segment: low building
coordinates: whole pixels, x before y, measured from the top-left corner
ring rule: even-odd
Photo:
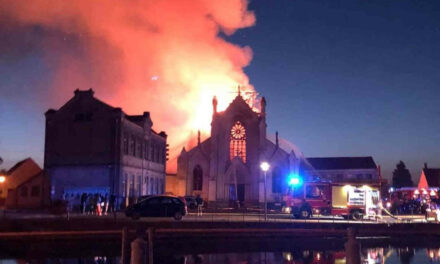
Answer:
[[[421,174],[418,185],[419,188],[439,188],[440,186],[440,168],[428,168],[428,167],[427,163],[425,163],[423,168]]]
[[[53,199],[67,199],[73,204],[78,203],[82,193],[108,195],[115,195],[119,204],[125,205],[142,195],[155,194],[160,194],[164,192],[165,184],[166,143],[167,136],[165,132],[158,133],[152,129],[153,124],[149,111],[139,115],[128,115],[119,108],[110,106],[94,97],[94,93],[91,89],[86,91],[76,90],[72,98],[57,110],[51,109],[46,112],[45,156],[44,165],[51,178],[51,195]]]
[[[19,162],[6,172],[5,181],[1,184],[2,194],[5,200],[4,204],[7,209],[41,209],[49,206],[50,200],[50,192],[49,179],[47,175],[30,157],[24,160]]]
[[[315,157],[306,158],[306,162],[302,164],[300,169],[301,173],[310,177],[328,180],[334,183],[347,184],[363,184],[380,187],[381,183],[381,179],[378,167],[371,156],[367,157],[325,157],[313,158]]]

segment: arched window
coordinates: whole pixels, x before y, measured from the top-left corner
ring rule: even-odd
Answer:
[[[281,170],[277,167],[276,166],[272,172],[272,193],[281,193],[282,191],[282,187],[283,187],[282,183],[282,179]]]
[[[200,165],[196,165],[193,171],[193,190],[200,191],[202,190],[203,182],[203,171]]]
[[[244,127],[239,120],[232,126],[230,134],[230,157],[231,161],[234,157],[238,157],[241,158],[244,163],[246,162],[246,131]]]

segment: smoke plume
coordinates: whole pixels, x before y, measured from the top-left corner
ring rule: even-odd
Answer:
[[[172,156],[177,153],[191,134],[200,129],[206,133],[209,129],[212,113],[212,96],[217,95],[219,101],[218,109],[223,110],[235,95],[238,84],[246,90],[254,91],[242,69],[249,64],[253,54],[249,47],[241,47],[228,42],[220,36],[233,34],[238,29],[252,26],[255,22],[255,15],[248,10],[246,0],[105,0],[34,0],[30,1],[12,0],[0,0],[0,21],[8,21],[9,30],[18,32],[30,30],[39,37],[30,39],[31,46],[41,51],[48,69],[53,73],[49,84],[34,89],[48,89],[44,94],[50,94],[50,99],[46,106],[55,108],[72,95],[75,88],[86,89],[91,87],[96,91],[95,95],[114,106],[121,106],[126,113],[133,114],[151,111],[155,129],[167,131]]]

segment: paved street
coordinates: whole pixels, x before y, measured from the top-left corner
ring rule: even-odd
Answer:
[[[267,214],[267,222],[291,223],[305,222],[314,223],[348,223],[365,224],[388,223],[399,223],[403,222],[414,223],[422,223],[426,221],[423,215],[410,216],[397,216],[397,219],[387,216],[385,216],[377,221],[364,219],[365,220],[345,220],[341,217],[327,216],[316,216],[310,219],[293,219],[290,214],[273,213]],[[182,221],[203,222],[264,222],[265,218],[264,214],[258,213],[215,213],[211,212],[205,213],[201,216],[198,216],[197,213],[190,212],[187,216],[183,217]],[[26,219],[39,218],[67,218],[67,215],[53,215],[45,213],[32,213],[12,212],[9,211],[0,213],[0,218]],[[70,213],[68,217],[71,218],[115,218],[115,215],[111,214],[102,216],[74,213]],[[172,218],[158,217],[145,217],[137,221],[153,222],[170,221],[177,221]],[[116,220],[128,219],[122,212],[118,212],[116,215]]]

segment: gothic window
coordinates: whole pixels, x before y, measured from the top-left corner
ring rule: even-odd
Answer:
[[[203,180],[203,171],[200,165],[196,165],[196,166],[193,171],[193,190],[200,191],[202,190]]]
[[[272,175],[272,193],[282,193],[282,177],[280,169],[277,167],[273,170]]]
[[[242,122],[237,121],[233,126],[231,129],[230,136],[230,157],[231,161],[234,157],[238,157],[241,158],[243,162],[246,162],[246,131],[244,127],[241,123]]]

